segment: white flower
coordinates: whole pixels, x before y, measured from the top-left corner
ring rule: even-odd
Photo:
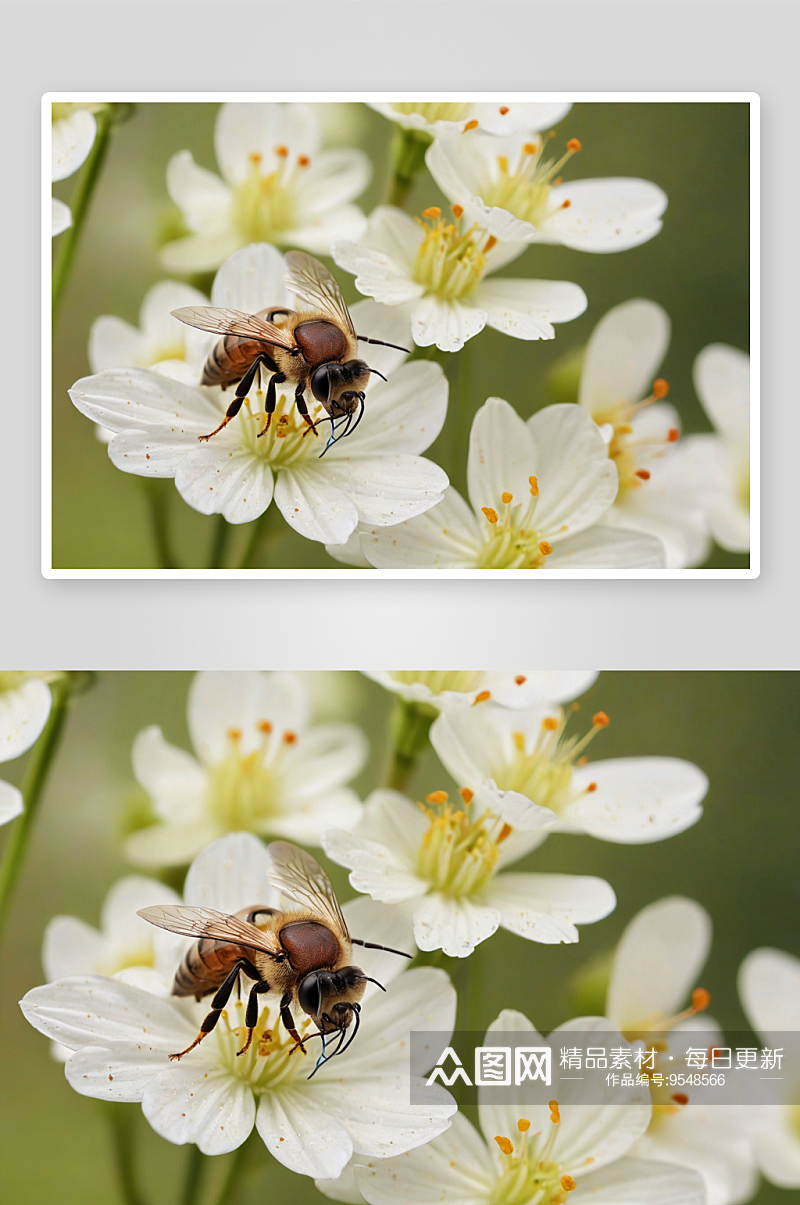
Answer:
[[[517,673],[509,671],[365,671],[366,675],[406,701],[428,705],[438,710],[460,705],[471,706],[491,700],[502,707],[521,708],[540,701],[559,702],[570,700],[588,689],[597,677],[597,671],[557,671],[527,670]]]
[[[200,672],[194,677],[189,693],[187,723],[197,758],[167,743],[158,727],[147,728],[134,740],[133,763],[135,776],[151,797],[159,823],[130,835],[125,846],[130,859],[140,866],[184,865],[217,836],[244,829],[263,835],[271,834],[306,844],[319,844],[321,828],[336,825],[350,826],[358,821],[362,808],[355,793],[344,785],[360,771],[367,757],[366,739],[358,728],[348,724],[328,724],[309,727],[309,701],[302,679],[290,673],[243,672]]]
[[[702,813],[701,802],[708,790],[708,779],[698,767],[682,759],[667,757],[617,758],[586,763],[585,750],[592,738],[610,722],[604,711],[594,714],[590,730],[584,734],[567,732],[572,710],[541,703],[534,707],[513,712],[497,707],[460,708],[441,715],[431,727],[430,740],[441,761],[460,787],[472,789],[477,804],[492,811],[513,827],[538,829],[543,840],[546,831],[582,833],[618,843],[635,844],[665,839],[697,823]],[[549,817],[543,817],[541,809],[549,809]]]
[[[575,1199],[605,1205],[706,1205],[702,1181],[690,1170],[629,1157],[636,1139],[648,1126],[651,1105],[640,1095],[622,1106],[612,1100],[600,1105],[581,1104],[582,1084],[569,1085],[550,1106],[491,1105],[491,1089],[480,1089],[478,1114],[482,1136],[462,1114],[455,1116],[448,1131],[425,1146],[388,1161],[354,1159],[354,1181],[363,1198],[372,1205],[453,1205],[562,1205],[575,1191]],[[575,1032],[594,1032],[610,1045],[622,1039],[611,1023],[601,1018],[578,1018],[554,1030],[548,1041],[555,1046]],[[530,1033],[533,1044],[543,1041],[525,1015],[505,1009],[488,1030],[484,1043],[495,1046],[505,1033]],[[326,1194],[339,1200],[336,1183],[319,1185]]]
[[[481,102],[436,100],[425,102],[370,102],[370,107],[405,128],[415,130],[433,137],[448,136],[477,128],[496,135],[545,129],[559,122],[571,108],[570,102]]]
[[[611,309],[598,323],[587,346],[580,383],[579,402],[601,428],[608,440],[608,453],[618,468],[620,487],[614,504],[601,523],[649,534],[665,544],[667,568],[682,568],[703,563],[711,546],[704,506],[706,486],[686,448],[677,442],[681,424],[675,408],[662,400],[668,389],[666,380],[654,379],[668,348],[670,333],[669,317],[660,306],[645,300],[631,300]]]
[[[344,548],[327,550],[347,563],[358,563],[359,553],[376,568],[578,569],[586,567],[623,568],[664,568],[664,547],[658,539],[643,533],[612,529],[599,524],[617,497],[617,470],[599,430],[580,407],[568,404],[547,406],[524,422],[506,401],[491,397],[475,416],[471,432],[468,467],[469,506],[453,487],[448,489],[442,502],[422,515],[385,531],[364,525]]]
[[[695,986],[711,947],[711,920],[704,908],[690,899],[670,896],[642,909],[625,928],[614,955],[605,1012],[631,1042],[649,1031],[660,1033],[692,1024],[689,1017],[708,1002],[707,993]],[[745,1116],[737,1107],[693,1105],[676,1105],[669,1089],[651,1085],[654,1113],[649,1127],[632,1152],[637,1157],[679,1164],[696,1170],[705,1180],[708,1205],[733,1205],[748,1200],[756,1190],[756,1169]],[[705,1017],[703,1029],[716,1030],[716,1022]],[[693,1005],[683,1009],[689,997]]]
[[[791,1046],[787,1045],[788,1031],[800,1031],[800,959],[778,949],[760,948],[747,955],[740,968],[738,980],[739,993],[743,1009],[753,1029],[767,1048],[785,1047],[783,1080],[769,1085],[779,1099],[787,1102],[773,1105],[761,1104],[752,1109],[752,1135],[761,1172],[770,1182],[783,1188],[800,1188],[800,1128],[797,1105],[800,1082],[797,1060],[799,1045],[794,1035]]]
[[[52,180],[56,182],[72,176],[82,165],[91,151],[96,135],[96,121],[92,113],[103,108],[104,104],[64,103],[52,104]],[[56,236],[71,225],[71,213],[68,206],[56,198],[52,198],[52,237]]]
[[[750,547],[750,374],[749,355],[734,348],[714,343],[699,353],[694,366],[695,389],[717,434],[692,436],[689,441],[696,456],[695,472],[703,477],[707,492],[707,515],[713,537],[722,548],[734,552],[748,552]]]
[[[332,860],[349,868],[352,887],[382,902],[400,904],[413,913],[415,942],[421,950],[441,949],[451,957],[466,957],[501,926],[527,939],[550,944],[578,941],[577,924],[599,921],[614,909],[616,900],[610,885],[595,877],[552,874],[505,873],[505,868],[541,843],[539,832],[514,832],[490,813],[471,805],[471,792],[464,790],[458,808],[449,802],[445,791],[427,796],[427,806],[421,809],[397,791],[377,790],[367,799],[362,819],[352,832],[331,828],[323,834],[323,848]],[[545,824],[550,815],[542,808]]]
[[[66,1065],[67,1080],[81,1094],[114,1101],[141,1101],[144,1115],[159,1135],[176,1144],[195,1143],[206,1154],[220,1154],[240,1147],[255,1126],[274,1158],[298,1174],[335,1178],[354,1152],[366,1157],[383,1157],[413,1148],[443,1131],[456,1107],[446,1092],[433,1108],[409,1106],[408,1038],[411,1030],[451,1031],[455,1020],[455,993],[445,973],[432,967],[403,972],[405,960],[379,951],[359,951],[359,964],[383,983],[386,993],[368,983],[359,1033],[347,1053],[324,1064],[310,1080],[316,1051],[290,1053],[294,1044],[280,1023],[274,994],[263,996],[257,1038],[244,1056],[236,1057],[244,1038],[244,999],[230,1001],[213,1033],[180,1061],[170,1062],[167,1055],[183,1049],[193,1040],[210,1002],[168,997],[122,981],[98,976],[70,977],[29,992],[20,1006],[33,1026],[73,1051]],[[185,899],[190,902],[228,912],[276,900],[268,878],[269,854],[262,844],[248,834],[235,834],[215,843],[196,860],[187,877]],[[343,906],[352,935],[402,949],[411,936],[401,914],[363,900]],[[314,1025],[295,1016],[301,1035]]]
[[[337,263],[355,275],[358,290],[387,306],[400,306],[410,315],[413,340],[422,347],[434,344],[443,351],[456,351],[487,325],[516,338],[530,340],[555,338],[553,324],[571,320],[582,314],[588,302],[582,288],[569,282],[520,279],[484,279],[523,253],[526,243],[500,243],[484,230],[462,222],[461,209],[456,205],[454,221],[445,220],[437,206],[424,210],[423,219],[416,221],[399,209],[384,205],[373,210],[360,241],[337,241],[331,251]]]
[[[466,217],[500,240],[557,243],[576,249],[593,252],[615,252],[636,246],[655,236],[662,227],[660,219],[668,200],[661,188],[646,180],[618,178],[581,180],[561,183],[560,171],[581,145],[577,139],[569,139],[564,155],[548,157],[544,152],[549,140],[522,131],[500,138],[476,132],[436,140],[426,154],[426,164],[434,179],[449,200],[463,207]]]
[[[182,212],[191,234],[162,248],[161,263],[172,272],[198,272],[216,268],[236,249],[259,241],[298,247],[314,253],[328,254],[334,238],[358,238],[366,223],[363,213],[352,201],[363,192],[370,179],[370,159],[357,149],[322,150],[318,115],[310,105],[291,103],[228,103],[221,106],[215,129],[216,156],[223,178],[197,165],[188,149],[173,156],[167,168],[167,189]]]
[[[47,683],[57,677],[58,673],[27,671],[2,671],[0,675],[0,762],[14,760],[28,750],[41,735],[50,713],[51,694]],[[23,810],[23,796],[16,787],[4,781],[0,781],[0,827],[16,818]]]
[[[447,383],[440,366],[423,362],[405,364],[404,352],[370,346],[369,364],[392,379],[369,386],[364,418],[354,436],[336,443],[320,458],[325,441],[306,434],[310,429],[296,412],[293,391],[279,391],[275,416],[265,436],[258,438],[263,426],[263,389],[253,389],[254,407],[247,402],[233,421],[206,443],[199,440],[217,427],[232,397],[217,387],[200,387],[142,368],[110,369],[77,382],[69,393],[76,407],[95,422],[116,432],[108,447],[111,460],[120,470],[145,476],[173,477],[184,501],[203,514],[222,513],[229,523],[246,523],[259,517],[274,500],[289,525],[306,538],[342,544],[359,523],[392,524],[419,513],[441,500],[448,481],[444,471],[420,455],[440,433],[447,409]],[[283,259],[273,246],[258,245],[236,252],[218,272],[212,291],[212,304],[252,312],[286,303]],[[370,302],[361,302],[351,312],[361,334],[402,345],[408,340],[408,323],[400,314]],[[323,414],[322,404],[308,402],[314,420]]]

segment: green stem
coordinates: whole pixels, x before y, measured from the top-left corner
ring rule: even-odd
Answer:
[[[70,227],[61,236],[53,268],[52,285],[52,305],[54,322],[70,275],[78,245],[94,192],[107,155],[112,127],[112,113],[109,108],[96,113],[97,132],[92,148],[78,175],[70,201],[72,220]]]
[[[466,458],[466,449],[462,449],[462,433],[465,429],[464,419],[466,418],[469,405],[469,379],[470,357],[467,343],[457,355],[455,368],[451,376],[450,387],[449,411],[452,415],[452,429],[449,462],[451,482]]]
[[[434,715],[432,711],[416,703],[398,699],[392,719],[393,744],[390,761],[385,780],[385,787],[400,791],[405,789],[412,775],[419,757],[428,744],[428,735]]]
[[[244,569],[256,567],[255,563],[258,555],[267,549],[272,548],[282,539],[286,528],[279,522],[280,514],[276,505],[273,501],[264,513],[251,525],[250,536],[239,567]]]
[[[229,1205],[232,1199],[246,1162],[248,1142],[244,1142],[235,1152],[219,1192],[212,1205]]]
[[[395,131],[391,149],[393,173],[387,198],[388,203],[403,208],[408,198],[417,176],[424,167],[425,161],[425,153],[432,140],[430,136],[420,131],[398,127]]]
[[[209,569],[222,568],[228,543],[231,533],[231,526],[222,514],[216,515],[212,545],[209,560]]]
[[[179,567],[171,545],[169,523],[169,513],[173,487],[170,481],[157,478],[140,478],[141,485],[145,492],[152,538],[155,549],[158,566],[163,569],[171,569]]]
[[[135,1177],[135,1158],[133,1138],[133,1123],[136,1117],[124,1104],[103,1102],[110,1127],[112,1144],[121,1198],[125,1205],[145,1205],[145,1199],[140,1192]]]
[[[65,726],[72,683],[68,674],[51,684],[52,700],[50,715],[43,731],[31,752],[22,783],[24,810],[12,825],[0,865],[0,936],[5,926],[12,897],[23,863],[44,789]]]
[[[205,1157],[196,1145],[192,1145],[189,1150],[187,1160],[185,1176],[182,1194],[180,1200],[182,1205],[196,1205],[197,1190],[206,1164]]]

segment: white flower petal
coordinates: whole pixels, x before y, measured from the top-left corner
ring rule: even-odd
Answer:
[[[419,903],[414,912],[414,929],[416,943],[421,950],[442,949],[449,957],[468,958],[476,946],[496,932],[501,922],[501,913],[499,907],[492,907],[494,900],[483,903],[474,903],[467,897],[453,898],[438,892],[431,892]]]
[[[518,339],[531,340],[555,338],[553,323],[569,321],[583,313],[588,303],[584,291],[572,282],[491,278],[482,282],[471,296],[472,303],[486,313],[486,324]]]
[[[198,290],[182,282],[167,280],[158,283],[148,290],[142,302],[139,318],[141,332],[147,341],[151,355],[159,348],[184,347],[189,333],[192,329],[172,316],[171,310],[186,306],[207,304],[207,298]]]
[[[252,314],[268,308],[292,307],[293,301],[284,284],[286,268],[284,258],[274,246],[264,243],[248,245],[235,252],[225,261],[217,273],[212,287],[211,300],[214,306],[237,309]]]
[[[487,312],[475,292],[468,303],[445,299],[432,294],[425,295],[414,304],[411,315],[411,326],[413,341],[420,346],[428,346],[435,344],[440,350],[452,352],[460,350],[468,340],[478,334],[487,323]]]
[[[410,911],[376,902],[365,895],[346,902],[342,908],[348,928],[353,938],[387,947],[387,950],[367,949],[358,944],[354,952],[354,958],[367,974],[375,978],[386,988],[406,972],[407,964],[405,959],[388,950],[400,950],[413,956],[416,952],[413,936],[413,921]],[[364,999],[381,998],[382,993],[376,985],[367,984]]]
[[[552,555],[548,557],[545,568],[557,569],[589,568],[587,567],[630,569],[647,568],[664,569],[667,565],[666,548],[659,538],[648,534],[606,527],[604,515],[601,525],[597,525],[558,543]]]
[[[219,424],[220,412],[215,403],[201,391],[154,372],[138,367],[111,369],[77,381],[69,392],[73,402],[81,413],[115,432],[134,430],[139,434],[150,430],[156,438],[159,434],[176,443],[185,438],[188,447],[197,442],[197,437]]]
[[[355,1182],[371,1205],[408,1205],[409,1200],[421,1205],[474,1205],[491,1200],[496,1178],[493,1165],[482,1140],[465,1116],[458,1112],[447,1131],[425,1146],[388,1160],[355,1160]],[[332,1185],[330,1195],[336,1200]]]
[[[132,833],[124,842],[124,852],[129,861],[135,865],[153,869],[189,863],[203,848],[220,835],[219,827],[214,820],[197,818],[188,822],[169,822],[150,826]]]
[[[315,216],[330,210],[338,209],[359,196],[368,186],[372,173],[371,161],[363,151],[351,148],[342,148],[317,154],[303,172],[300,181],[302,188],[300,199],[303,217]],[[343,232],[342,237],[358,237]],[[366,228],[366,219],[363,219],[363,228]]]
[[[279,473],[275,488],[274,500],[289,525],[303,537],[329,544],[340,544],[346,541],[358,524],[358,511],[354,503],[342,489],[335,486],[328,478],[325,472],[310,465],[298,463]]]
[[[502,927],[529,939],[549,944],[578,941],[576,925],[596,922],[609,914],[616,906],[616,897],[610,885],[602,879],[589,876],[513,873],[504,872],[496,876],[482,894],[485,904],[500,910]]]
[[[764,1115],[756,1135],[756,1149],[762,1174],[773,1184],[785,1188],[800,1188],[800,1141],[797,1134],[794,1108],[769,1109],[762,1105],[758,1112]]]
[[[341,1121],[351,1138],[354,1151],[362,1155],[384,1158],[423,1145],[448,1127],[447,1113],[456,1111],[455,1101],[447,1108],[409,1105],[409,1082],[407,1074],[391,1075],[384,1072],[379,1079],[373,1077],[372,1082],[333,1084],[328,1088],[323,1080],[314,1093],[314,1099],[324,1106],[329,1114]],[[410,1031],[406,1028],[406,1040]]]
[[[596,326],[587,344],[580,381],[579,403],[594,416],[621,402],[633,403],[645,399],[650,393],[653,381],[667,351],[670,337],[670,320],[663,308],[652,302],[638,299],[626,302],[609,310]]]
[[[658,1125],[635,1145],[632,1151],[633,1157],[688,1167],[697,1172],[705,1181],[707,1205],[740,1205],[754,1196],[758,1186],[758,1171],[747,1125],[734,1108],[718,1105],[708,1109],[695,1104],[691,1109],[682,1109],[674,1114],[660,1117]]]
[[[265,1093],[260,1097],[256,1118],[256,1127],[269,1151],[280,1163],[299,1174],[328,1179],[337,1177],[350,1158],[353,1149],[351,1139],[343,1125],[315,1103],[312,1094],[301,1087],[282,1086],[278,1090]]]
[[[578,796],[562,813],[563,827],[568,830],[585,832],[601,839],[633,844],[663,839],[682,831],[698,821],[702,813],[701,802],[708,791],[708,778],[698,767],[682,759],[645,757],[601,760],[574,771],[573,786]],[[586,789],[592,781],[597,788],[587,794]]]
[[[187,874],[184,889],[184,899],[187,904],[212,908],[221,912],[234,914],[243,908],[257,905],[278,906],[279,896],[271,884],[269,877],[270,858],[265,846],[258,838],[249,833],[229,833],[208,845],[194,860]]]
[[[184,274],[206,272],[217,268],[238,249],[242,246],[243,238],[234,229],[226,228],[219,232],[194,234],[179,239],[165,245],[159,253],[160,264],[168,271]]]
[[[398,307],[382,305],[371,298],[366,298],[349,307],[355,329],[359,335],[397,345],[397,347],[383,347],[378,344],[365,344],[360,347],[360,353],[369,364],[389,378],[404,363],[413,346],[411,336],[409,315]],[[401,352],[398,347],[408,349]]]
[[[800,1029],[800,959],[780,950],[764,947],[753,951],[743,960],[738,977],[738,989],[743,1008],[754,1030],[763,1038],[770,1033]]]
[[[182,211],[187,225],[194,234],[201,233],[208,236],[224,235],[228,226],[228,216],[231,203],[231,193],[228,187],[218,176],[196,164],[190,151],[185,150],[173,155],[168,164],[166,180],[168,193],[173,201]],[[167,253],[177,244],[168,244],[162,253],[162,260],[168,268]]]
[[[96,319],[90,328],[88,356],[92,372],[96,374],[114,368],[138,365],[143,355],[143,340],[139,330],[115,316],[105,315]]]
[[[448,974],[439,968],[421,967],[405,971],[392,982],[385,993],[378,992],[364,1011],[358,1038],[348,1052],[348,1057],[338,1066],[332,1062],[320,1069],[315,1079],[338,1090],[344,1084],[357,1091],[367,1086],[371,1091],[387,1082],[391,1075],[405,1088],[405,1104],[395,1096],[400,1109],[408,1110],[409,1032],[451,1033],[455,1023],[456,995]],[[413,1066],[412,1071],[427,1070],[436,1060],[439,1051],[429,1048],[420,1055],[430,1060],[424,1066]],[[442,1093],[446,1116],[452,1111],[449,1093]]]
[[[441,502],[415,518],[386,528],[361,528],[360,546],[368,562],[376,568],[447,568],[474,567],[480,555],[482,542],[474,516],[468,505],[452,487],[448,487]]]
[[[585,671],[524,670],[519,673],[503,672],[487,672],[485,676],[485,687],[490,689],[493,702],[503,707],[526,708],[539,702],[560,703],[571,700],[587,691],[597,678],[598,671]]]
[[[355,1163],[352,1157],[341,1174],[335,1179],[315,1178],[315,1186],[321,1194],[333,1200],[342,1202],[346,1205],[365,1205],[365,1200],[357,1186],[355,1176]]]
[[[621,251],[637,246],[654,237],[662,227],[661,217],[667,205],[667,196],[656,184],[639,179],[611,178],[572,181],[553,187],[550,196],[552,209],[538,228],[542,241],[555,242],[579,250],[602,253]],[[566,200],[570,202],[569,206],[563,207]]]
[[[220,109],[215,126],[215,148],[217,160],[224,177],[231,184],[242,183],[252,172],[252,155],[258,155],[263,160],[265,173],[271,164],[277,166],[276,148],[284,145],[295,159],[300,153],[314,158],[319,146],[319,123],[312,109],[307,104],[266,102],[268,103],[224,103]]]
[[[711,921],[707,911],[694,901],[678,896],[663,899],[642,909],[627,926],[616,949],[608,990],[606,1013],[623,1029],[634,1029],[643,1023],[659,1022],[675,1015],[684,1004],[710,952],[711,938]]]
[[[43,939],[42,962],[48,981],[79,975],[88,975],[96,972],[103,953],[103,938],[97,929],[74,917],[68,916],[57,916],[48,923]]]
[[[298,801],[311,799],[349,781],[358,774],[366,762],[369,750],[366,738],[360,729],[350,724],[329,724],[317,726],[306,733],[300,743],[289,750],[283,772],[283,783],[288,794]]]
[[[331,828],[322,834],[322,846],[331,860],[350,869],[350,883],[357,890],[371,895],[373,899],[387,903],[398,903],[424,895],[427,890],[427,884],[410,870],[406,861],[394,851],[375,841],[344,830]]]
[[[332,485],[348,496],[355,507],[360,521],[381,526],[390,526],[424,512],[441,500],[448,483],[447,475],[439,466],[426,458],[402,453],[363,455],[359,451],[346,460],[343,454],[325,465],[324,475],[328,489]],[[309,468],[304,470],[306,481],[315,470]],[[321,479],[323,471],[318,469],[316,476]]]
[[[22,813],[24,806],[22,793],[16,787],[4,781],[0,781],[0,826],[10,822]]]
[[[440,365],[420,361],[398,366],[387,383],[379,381],[370,389],[366,400],[364,417],[352,442],[342,440],[331,448],[325,458],[326,466],[337,461],[357,461],[370,454],[420,454],[432,444],[441,431],[447,412],[448,384]],[[386,307],[382,307],[389,313],[398,313]],[[372,363],[371,348],[367,358]]]
[[[51,692],[46,683],[39,679],[29,679],[13,689],[0,691],[0,762],[13,760],[29,749],[36,741],[45,727],[51,709]]]
[[[261,746],[265,737],[259,726],[266,721],[272,725],[277,741],[287,731],[302,736],[309,721],[309,702],[302,678],[296,674],[284,672],[255,671],[200,671],[193,679],[189,692],[187,719],[191,739],[201,761],[206,765],[212,765],[226,757],[230,750],[230,731],[237,730],[237,743],[241,753],[244,757]]]
[[[195,1143],[205,1155],[217,1155],[231,1151],[242,1145],[252,1131],[257,1110],[250,1085],[225,1071],[216,1074],[188,1061],[170,1067],[148,1084],[143,1095],[142,1108],[145,1116],[155,1132],[174,1144]]]
[[[135,739],[132,752],[133,771],[138,782],[150,795],[157,813],[162,819],[178,822],[190,822],[201,815],[201,807],[206,789],[206,773],[191,755],[165,741],[159,727],[152,726],[139,733]]]
[[[403,271],[403,275],[409,275],[409,270],[413,264],[423,236],[419,226],[409,215],[399,208],[389,205],[380,205],[375,208],[370,215],[366,232],[362,240],[363,245],[357,249],[361,253],[376,251],[387,260],[391,261]],[[336,262],[349,269],[349,265],[342,262],[339,258],[338,248],[334,248],[334,256]]]
[[[609,459],[605,443],[597,427],[581,407],[569,404],[547,406],[529,418],[527,425],[537,449],[539,501],[534,516],[535,525],[554,545],[569,533],[574,536],[595,522],[613,502],[618,490],[618,476],[615,464]]]
[[[83,164],[92,148],[96,134],[96,120],[92,113],[83,109],[77,109],[66,117],[52,122],[52,180],[58,181],[73,175]]]
[[[362,550],[361,541],[361,528],[357,526],[344,544],[326,544],[325,549],[329,556],[341,563],[353,567],[363,569],[369,569],[373,567],[367,559]],[[379,533],[385,529],[376,529]]]
[[[693,371],[696,390],[706,412],[716,429],[727,438],[738,443],[749,444],[750,422],[750,362],[747,354],[737,349],[721,344],[713,344],[703,349],[696,358]]]
[[[310,220],[293,228],[287,236],[287,241],[314,254],[327,256],[332,254],[332,247],[340,240],[356,240],[361,237],[366,227],[366,219],[361,209],[354,204],[347,204],[325,212],[319,213]]]
[[[65,203],[54,197],[51,200],[51,237],[55,237],[70,227],[72,223],[72,217],[70,209]]]
[[[332,245],[331,254],[337,264],[355,275],[355,287],[363,294],[385,305],[392,306],[408,304],[423,296],[425,288],[411,278],[411,268],[393,259],[383,251],[347,240],[339,240]]]
[[[468,465],[468,489],[472,507],[478,513],[482,507],[502,508],[501,497],[504,492],[511,492],[515,502],[526,507],[530,496],[529,478],[537,473],[537,447],[531,429],[508,403],[499,398],[489,398],[476,414],[471,430]]]
[[[175,474],[175,484],[184,501],[202,514],[222,514],[228,523],[239,524],[251,522],[263,514],[272,501],[274,482],[272,470],[267,461],[245,449],[232,449],[224,443],[210,442],[196,447],[181,459]]]
[[[172,1003],[117,980],[94,975],[82,977],[70,977],[30,990],[20,1003],[23,1014],[33,1027],[72,1050],[101,1045],[108,1047],[121,1043],[130,1046],[139,1044],[145,1053],[149,1048],[168,1053],[184,1047],[194,1036],[194,1028]]]
[[[471,104],[471,115],[479,124],[479,129],[493,135],[500,136],[522,130],[529,132],[545,130],[561,121],[571,109],[571,102],[557,101],[546,102],[510,102],[500,105],[495,102],[480,102]]]
[[[181,903],[180,898],[173,890],[154,879],[136,875],[126,875],[113,885],[106,896],[101,913],[101,929],[112,947],[124,951],[140,950],[145,954],[152,950],[155,929],[136,914],[139,910],[154,904]],[[67,973],[72,975],[82,973],[76,969]],[[56,977],[63,977],[63,972]]]
[[[66,1054],[65,1076],[72,1088],[83,1095],[115,1102],[140,1102],[147,1087],[168,1065],[168,1054],[160,1047],[133,1041],[118,1041],[107,1047],[95,1046],[84,1047],[72,1053],[65,1047],[57,1048]]]
[[[299,844],[320,845],[322,833],[328,829],[341,827],[349,830],[355,827],[361,819],[362,806],[355,792],[346,787],[335,790],[329,789],[324,795],[302,802],[292,803],[282,815],[271,817],[263,829],[270,834]]]
[[[592,1200],[593,1205],[663,1205],[708,1205],[704,1183],[700,1176],[692,1170],[671,1164],[639,1159],[622,1159],[610,1166],[580,1176],[578,1183],[581,1194]]]

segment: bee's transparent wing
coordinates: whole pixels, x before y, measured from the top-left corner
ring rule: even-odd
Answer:
[[[253,925],[234,916],[208,908],[177,905],[149,906],[136,914],[154,925],[175,933],[194,938],[207,938],[235,943],[271,954],[278,952],[275,940],[271,935]]]
[[[197,306],[189,306],[170,311],[173,317],[193,327],[221,335],[233,335],[272,343],[287,349],[292,349],[295,345],[291,335],[276,325],[254,315],[233,309]]]
[[[276,840],[268,846],[271,862],[268,876],[274,887],[330,924],[343,940],[349,941],[349,932],[331,882],[324,870],[309,853],[290,843]]]
[[[294,294],[330,316],[334,321],[343,325],[353,338],[357,337],[353,323],[337,281],[324,265],[312,256],[302,251],[288,251],[285,257],[288,269],[284,279],[287,289]]]

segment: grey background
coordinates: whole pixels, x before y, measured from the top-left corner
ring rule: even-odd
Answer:
[[[397,664],[518,664],[520,660],[564,666],[597,661],[616,667],[797,665],[795,484],[798,437],[796,327],[797,236],[796,71],[793,35],[797,6],[779,3],[461,3],[224,4],[162,3],[157,6],[122,3],[7,3],[1,8],[7,53],[2,80],[5,185],[0,196],[5,284],[0,302],[7,360],[0,506],[6,519],[0,538],[5,581],[0,657],[4,662],[106,666],[375,665],[388,657]],[[304,582],[52,582],[39,577],[39,345],[38,156],[40,95],[51,89],[224,89],[363,88],[754,90],[763,104],[763,463],[763,571],[759,581],[643,582],[494,582],[332,581],[308,587]]]

